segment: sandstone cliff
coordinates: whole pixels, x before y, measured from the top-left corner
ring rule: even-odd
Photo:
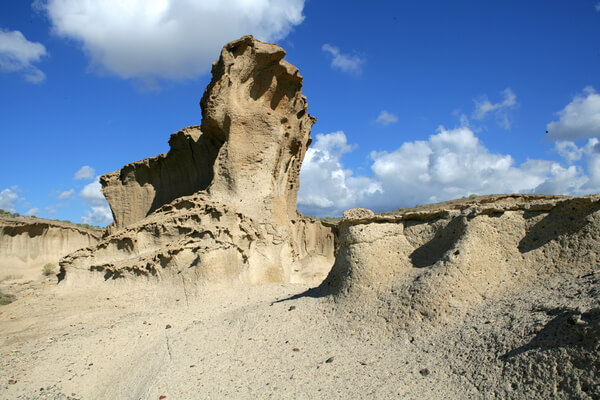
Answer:
[[[0,278],[12,277],[29,277],[40,274],[43,264],[50,263],[57,265],[60,258],[78,249],[94,245],[100,240],[102,232],[87,229],[68,223],[35,218],[17,217],[4,217],[0,218]]]
[[[597,271],[600,259],[600,196],[569,198],[562,196],[504,195],[483,197],[386,215],[375,215],[367,209],[348,210],[339,226],[339,252],[332,270],[320,290],[334,297],[339,311],[353,318],[384,319],[395,330],[410,330],[427,321],[438,323],[475,308],[488,299],[501,298],[511,291],[541,284],[564,274],[579,276]]]
[[[179,197],[192,194],[199,190],[205,190],[212,180],[213,174],[212,166],[222,142],[213,140],[202,134],[199,127],[189,127],[171,135],[169,142],[170,149],[168,153],[128,164],[118,171],[104,175],[100,179],[103,188],[102,192],[107,199],[113,212],[114,222],[109,228],[110,232],[131,224],[142,219],[163,205]]]
[[[226,45],[212,68],[212,79],[201,100],[202,126],[183,129],[170,138],[171,149],[167,154],[129,164],[122,169],[102,177],[103,192],[110,204],[115,220],[109,236],[95,247],[74,253],[61,261],[62,277],[91,276],[113,279],[130,276],[140,276],[158,280],[187,279],[197,281],[239,280],[245,282],[320,282],[331,268],[334,256],[334,227],[304,217],[296,211],[300,167],[311,140],[310,131],[315,119],[308,114],[306,99],[301,93],[302,79],[297,68],[283,60],[285,53],[278,45],[262,43],[247,36]]]

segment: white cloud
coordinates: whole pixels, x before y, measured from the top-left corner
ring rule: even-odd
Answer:
[[[9,72],[21,72],[26,80],[33,83],[41,83],[45,78],[45,74],[39,69],[32,64],[39,62],[43,56],[47,55],[46,49],[42,44],[28,41],[20,31],[9,31],[0,29],[0,71]]]
[[[383,110],[379,115],[376,120],[376,122],[381,124],[384,125],[388,125],[396,123],[398,120],[398,116],[385,110]]]
[[[303,21],[304,0],[236,0],[226,1],[204,0],[114,0],[92,1],[70,0],[40,0],[39,6],[45,10],[52,24],[54,33],[79,42],[96,70],[109,72],[123,78],[138,78],[152,82],[154,78],[177,79],[193,78],[207,72],[224,44],[247,34],[252,34],[260,40],[271,41],[282,39],[297,25]]]
[[[589,137],[600,136],[600,95],[596,93],[592,87],[586,87],[583,94],[576,95],[572,101],[562,110],[558,112],[559,120],[551,122],[546,126],[547,134],[547,138],[554,140],[574,140]]]
[[[27,216],[29,216],[28,217],[37,215],[38,214],[39,214],[40,209],[38,208],[31,208],[22,215]]]
[[[367,177],[354,177],[352,171],[343,168],[340,159],[342,155],[353,150],[353,146],[347,144],[346,135],[341,131],[328,134],[317,134],[315,143],[308,149],[302,167],[300,177],[301,184],[298,196],[299,210],[308,215],[339,215],[343,210],[358,206],[365,197],[382,190],[380,184]]]
[[[362,66],[365,62],[365,60],[357,55],[356,54],[352,55],[344,54],[340,52],[339,48],[325,43],[322,47],[322,50],[328,53],[333,57],[332,60],[331,65],[333,68],[337,68],[344,72],[357,75],[362,72]]]
[[[8,188],[0,191],[0,209],[7,210],[5,211],[15,212],[15,203],[19,198],[14,188]]]
[[[93,182],[88,184],[81,190],[80,195],[84,200],[93,205],[103,205],[107,202],[101,191],[101,185],[99,181],[99,176]]]
[[[100,225],[105,226],[111,223],[113,220],[112,214],[110,208],[107,206],[91,206],[91,211],[87,211],[86,216],[82,216],[81,219],[84,223],[92,225]]]
[[[497,103],[491,103],[486,95],[478,99],[475,99],[474,102],[476,107],[472,114],[472,118],[479,120],[481,120],[486,117],[489,113],[493,113],[496,117],[496,120],[498,124],[506,129],[510,129],[511,123],[507,111],[516,106],[516,95],[509,87],[502,92],[504,97],[502,101]]]
[[[310,148],[301,171],[301,185],[299,193],[299,207],[304,213],[318,215],[340,215],[343,210],[354,207],[364,207],[380,211],[459,198],[472,194],[527,193],[579,195],[600,192],[600,140],[593,138],[581,148],[568,142],[556,148],[567,161],[576,161],[578,156],[585,164],[588,171],[577,165],[564,166],[560,163],[546,160],[528,160],[518,166],[510,155],[491,153],[467,125],[450,130],[440,127],[437,133],[422,141],[407,142],[392,152],[372,152],[371,176],[354,176],[353,172],[343,166],[340,156],[353,149],[347,143],[344,133],[338,132],[327,135],[318,135],[314,148]]]
[[[374,200],[374,204],[383,209],[390,209],[402,206],[435,202],[476,194],[491,193],[509,193],[531,191],[545,180],[543,175],[546,171],[536,171],[532,163],[525,163],[519,167],[515,167],[513,158],[509,155],[494,154],[484,147],[469,127],[462,127],[451,130],[440,128],[437,134],[433,135],[426,141],[405,142],[399,149],[390,152],[372,153],[373,162],[372,169],[375,179],[383,183],[384,195]]]
[[[66,200],[70,198],[74,193],[76,191],[73,189],[69,189],[71,190],[64,191],[57,196],[56,198],[59,200]]]
[[[85,186],[80,193],[80,195],[85,201],[89,203],[91,210],[87,211],[86,215],[82,217],[82,222],[90,224],[107,225],[113,221],[112,214],[108,203],[101,192],[101,185],[99,181],[99,177],[96,177],[95,181]]]
[[[94,177],[95,171],[92,167],[85,165],[86,166],[82,166],[74,175],[73,179],[77,180],[84,179],[91,179]]]
[[[562,158],[565,159],[568,163],[572,163],[576,161],[580,160],[583,154],[583,150],[577,147],[575,143],[571,141],[557,141],[555,144],[555,149]]]

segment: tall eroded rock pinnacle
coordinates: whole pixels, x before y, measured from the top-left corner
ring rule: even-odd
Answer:
[[[129,164],[120,170],[103,176],[101,180],[103,191],[112,209],[114,221],[105,240],[95,247],[77,252],[61,261],[65,277],[102,274],[105,279],[139,275],[161,279],[184,272],[195,280],[239,280],[247,282],[317,282],[324,278],[333,263],[334,236],[331,228],[311,219],[306,219],[296,211],[300,168],[311,139],[310,130],[316,119],[308,114],[306,99],[301,93],[302,79],[297,68],[282,59],[286,52],[278,45],[264,43],[247,36],[224,46],[218,61],[213,64],[212,79],[201,100],[202,122],[201,127],[190,127],[171,135],[169,153]]]
[[[218,60],[212,67],[213,78],[201,100],[203,133],[213,139],[226,142],[218,156],[214,169],[214,179],[209,189],[212,195],[222,201],[242,206],[245,213],[255,218],[282,222],[296,216],[297,197],[300,168],[307,148],[311,141],[310,130],[316,119],[308,114],[306,99],[301,93],[302,79],[297,68],[282,59],[286,53],[281,47],[256,41],[250,35],[225,45]]]
[[[310,140],[310,130],[316,119],[308,114],[306,99],[301,93],[302,79],[297,68],[282,59],[286,53],[280,46],[259,42],[248,35],[225,46],[218,61],[213,64],[212,79],[201,100],[203,118],[201,127],[190,127],[171,135],[169,153],[129,164],[120,170],[101,177],[103,192],[111,207],[114,218],[113,232],[144,218],[161,206],[179,197],[208,189],[212,198],[242,209],[245,214],[261,220],[275,220],[282,222],[295,217],[300,167]]]

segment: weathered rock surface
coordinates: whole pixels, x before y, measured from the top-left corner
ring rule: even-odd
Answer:
[[[168,153],[129,164],[120,170],[101,177],[102,190],[110,205],[114,216],[114,231],[141,220],[160,207],[179,197],[208,189],[213,198],[244,210],[246,214],[264,220],[274,220],[281,223],[296,217],[297,193],[299,186],[299,171],[307,148],[311,141],[310,130],[316,119],[308,114],[306,99],[301,93],[302,79],[297,68],[282,59],[286,53],[280,46],[259,42],[248,36],[225,45],[218,60],[212,67],[213,78],[201,100],[203,118],[201,127],[189,127],[172,135],[169,142],[171,149]]]
[[[295,67],[283,60],[285,53],[279,46],[260,42],[247,36],[226,45],[212,70],[213,77],[201,100],[202,126],[187,128],[171,136],[169,153],[130,164],[120,170],[102,177],[103,192],[109,201],[115,220],[109,236],[96,247],[72,254],[61,262],[65,277],[92,274],[106,279],[130,276],[141,276],[161,280],[188,277],[195,281],[240,280],[246,282],[319,282],[325,277],[334,260],[334,235],[332,226],[304,218],[296,209],[300,167],[311,140],[310,131],[315,119],[308,114],[306,100],[301,91],[302,78]]]
[[[258,42],[248,36],[225,46],[218,61],[213,66],[213,78],[201,100],[203,118],[202,131],[213,139],[226,141],[219,154],[215,167],[215,178],[209,189],[214,198],[243,209],[246,214],[259,219],[284,223],[291,218],[296,218],[297,194],[299,187],[299,173],[307,148],[311,142],[310,131],[316,119],[308,114],[306,99],[301,93],[302,79],[297,68],[283,60],[286,51],[276,45]]]
[[[211,200],[208,194],[202,192],[194,195],[182,197],[163,207],[145,219],[113,234],[94,247],[81,250],[64,258],[60,264],[66,268],[67,276],[87,276],[89,271],[108,280],[126,277],[143,277],[160,281],[217,282],[235,282],[260,283],[268,282],[319,283],[324,279],[333,262],[333,231],[319,222],[299,217],[286,225],[273,224],[253,219],[230,206]]]
[[[345,213],[346,218],[339,224],[339,252],[332,270],[320,289],[336,298],[336,303],[341,310],[350,310],[358,318],[381,318],[398,330],[410,330],[423,321],[439,322],[477,306],[487,299],[504,296],[508,291],[537,284],[559,274],[581,275],[598,271],[600,262],[600,196],[569,198],[562,196],[505,195],[501,196],[486,196],[473,200],[458,201],[440,206],[394,214],[369,216],[365,213]]]
[[[0,280],[9,277],[23,277],[28,278],[32,275],[40,275],[43,264],[52,263],[58,266],[58,261],[64,256],[78,249],[94,245],[100,240],[102,232],[87,229],[68,223],[35,218],[17,217],[8,217],[2,216],[0,220]]]
[[[340,329],[361,334],[366,340],[385,336],[421,352],[438,354],[439,361],[431,361],[420,371],[423,376],[433,371],[442,376],[464,377],[463,382],[475,388],[484,398],[491,394],[496,398],[600,398],[600,356],[600,195],[573,198],[553,196],[501,195],[461,200],[383,215],[373,215],[361,209],[349,210],[339,225],[339,251],[333,269],[321,286],[306,293],[312,297],[324,297]]]
[[[212,140],[201,132],[199,126],[185,128],[178,132],[171,135],[169,140],[170,152],[128,164],[118,171],[103,175],[100,179],[103,188],[102,192],[107,199],[113,212],[114,222],[109,228],[109,233],[143,219],[161,206],[179,197],[192,194],[199,190],[205,190],[212,180],[213,174],[212,166],[222,142]]]

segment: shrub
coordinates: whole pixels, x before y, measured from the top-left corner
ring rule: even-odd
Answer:
[[[469,194],[469,199],[474,199],[478,197],[476,194],[471,194],[470,196]]]
[[[43,266],[42,273],[45,276],[56,274],[56,267],[55,265],[51,263],[48,263]]]
[[[10,294],[7,294],[0,292],[0,305],[5,305],[9,304],[15,300],[15,296]]]

